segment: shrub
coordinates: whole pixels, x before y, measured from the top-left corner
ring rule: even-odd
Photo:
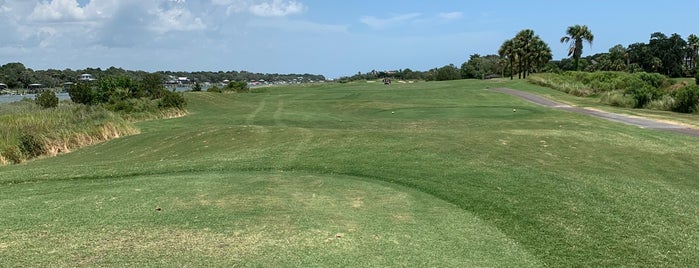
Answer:
[[[656,73],[651,73],[642,72],[638,73],[635,73],[634,76],[637,77],[647,84],[657,89],[662,88],[668,87],[673,84],[672,80],[668,79],[666,76]]]
[[[197,92],[203,91],[202,90],[202,88],[200,84],[198,83],[194,83],[193,88],[192,86],[192,91]]]
[[[692,86],[687,86],[682,88],[675,92],[674,96],[675,100],[675,105],[673,109],[675,112],[690,113],[697,111],[697,106],[699,103],[699,86],[694,85]]]
[[[630,94],[635,101],[634,108],[642,108],[648,103],[659,96],[660,96],[660,92],[656,89],[648,85],[642,85],[644,86],[630,88],[624,93]]]
[[[617,91],[609,91],[611,92],[606,92],[601,95],[600,101],[605,104],[612,106],[622,107],[629,108],[633,107],[635,104],[635,100],[631,97],[627,95],[623,94],[623,92]]]
[[[211,92],[222,93],[222,90],[220,88],[215,85],[214,85],[206,90],[208,91],[206,92]]]
[[[676,105],[676,102],[674,97],[666,94],[660,97],[649,102],[646,106],[647,109],[649,109],[667,111],[673,110]]]
[[[37,157],[45,153],[45,148],[44,144],[33,129],[25,129],[19,138],[19,149],[23,154],[29,158]]]
[[[2,156],[16,164],[21,163],[23,159],[22,153],[21,152],[19,148],[15,146],[12,146],[7,148],[2,152]]]
[[[75,103],[90,105],[95,103],[96,99],[96,95],[94,91],[91,86],[87,83],[78,83],[71,86],[68,90],[69,95],[72,101]]]
[[[233,81],[235,82],[231,82],[227,85],[226,85],[224,89],[228,91],[234,91],[238,93],[246,93],[250,92],[247,82],[243,81]]]
[[[54,92],[50,90],[47,90],[37,95],[35,100],[37,105],[41,106],[43,108],[53,108],[58,106],[58,102],[59,102],[58,98]]]
[[[161,99],[159,100],[158,105],[161,108],[173,108],[184,109],[187,103],[185,98],[179,93],[167,91],[164,91]]]

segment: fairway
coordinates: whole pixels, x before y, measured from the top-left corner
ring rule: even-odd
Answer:
[[[699,165],[699,138],[631,126],[531,104],[515,97],[487,90],[497,87],[531,90],[532,86],[509,82],[460,80],[448,82],[423,82],[386,86],[375,83],[325,84],[269,88],[251,94],[187,93],[189,116],[137,123],[141,133],[77,150],[72,153],[0,168],[0,266],[137,266],[142,267],[181,266],[327,267],[332,266],[499,267],[584,266],[699,266]]]

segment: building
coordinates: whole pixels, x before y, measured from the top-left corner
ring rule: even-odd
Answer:
[[[95,81],[96,79],[90,74],[82,74],[78,80],[81,81],[86,82]]]

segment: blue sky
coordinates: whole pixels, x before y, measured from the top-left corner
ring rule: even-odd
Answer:
[[[690,33],[699,34],[695,15],[699,10],[699,1],[588,0],[575,7],[568,1],[459,1],[453,0],[401,1],[262,0],[0,0],[0,63],[21,62],[33,69],[76,69],[114,66],[134,70],[210,71],[229,70],[275,73],[311,73],[333,78],[368,71],[402,69],[426,70],[452,63],[459,66],[473,54],[495,54],[503,41],[512,37],[521,29],[533,29],[552,48],[555,60],[566,57],[567,46],[558,42],[568,26],[576,24],[588,25],[595,36],[594,45],[585,47],[584,56],[605,51],[616,44],[628,45],[637,42],[647,42],[652,32],[677,33],[686,38]]]

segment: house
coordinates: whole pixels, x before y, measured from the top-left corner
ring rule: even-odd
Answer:
[[[81,81],[87,82],[91,81],[95,81],[96,79],[90,74],[82,74],[78,80]]]
[[[28,93],[38,93],[40,90],[41,89],[45,87],[41,84],[36,83],[34,84],[29,84],[27,90],[28,88]]]
[[[7,85],[3,83],[0,83],[0,90],[7,89]]]
[[[64,91],[68,91],[74,84],[73,82],[66,82],[61,85],[63,85],[63,89]]]
[[[190,82],[190,80],[186,77],[178,77],[177,80],[178,83],[181,84],[189,84]]]

